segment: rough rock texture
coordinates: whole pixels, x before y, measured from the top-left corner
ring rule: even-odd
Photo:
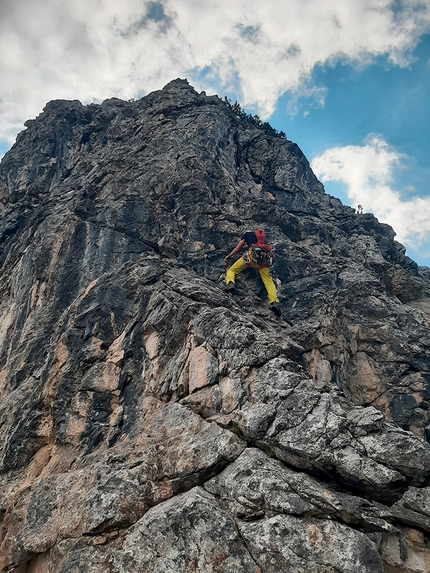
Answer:
[[[430,569],[430,421],[430,272],[406,257],[391,228],[378,222],[371,214],[358,214],[325,193],[297,145],[217,97],[196,93],[185,80],[178,80],[138,101],[107,100],[100,105],[83,106],[78,101],[53,101],[23,131],[0,165],[0,473],[0,570],[21,573],[239,573],[427,573]],[[274,274],[284,313],[279,320],[270,313],[262,284],[252,270],[239,276],[235,295],[223,293],[224,258],[244,231],[263,225],[277,253]]]

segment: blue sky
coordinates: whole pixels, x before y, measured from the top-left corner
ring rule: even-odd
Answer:
[[[399,155],[399,163],[393,166],[391,173],[390,189],[399,193],[405,203],[413,197],[427,198],[430,193],[430,35],[423,35],[417,47],[412,53],[412,62],[406,67],[390,66],[385,57],[379,57],[371,66],[359,67],[338,63],[333,66],[318,67],[314,72],[315,83],[327,88],[324,105],[318,106],[313,98],[302,98],[294,115],[284,113],[292,100],[288,93],[280,98],[270,122],[276,129],[285,131],[289,139],[297,141],[310,162],[329,148],[353,146],[352,155],[373,136],[386,143],[390,149]],[[414,236],[406,243],[408,255],[420,264],[430,266],[430,248],[429,233],[420,241]],[[324,182],[327,192],[338,197],[346,204],[357,207],[348,195],[348,181],[328,180]],[[364,196],[358,203],[366,207]],[[318,172],[319,177],[324,180],[323,172]]]
[[[0,13],[0,156],[11,146],[26,120],[39,114],[47,102],[53,99],[80,99],[83,103],[100,102],[109,97],[136,98],[162,87],[173,78],[185,76],[196,89],[238,100],[248,112],[255,113],[300,145],[327,191],[353,207],[362,204],[365,211],[392,225],[408,253],[417,263],[430,266],[430,139],[428,135],[430,121],[430,4],[429,0],[237,0],[77,0],[1,0]]]

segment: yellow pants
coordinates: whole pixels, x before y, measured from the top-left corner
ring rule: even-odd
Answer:
[[[268,267],[259,269],[257,263],[251,263],[249,266],[244,260],[242,256],[227,270],[226,277],[226,284],[233,282],[234,284],[237,273],[238,274],[247,268],[254,268],[258,270],[267,292],[270,303],[275,302],[279,302],[277,296],[277,292],[270,273],[270,269]]]

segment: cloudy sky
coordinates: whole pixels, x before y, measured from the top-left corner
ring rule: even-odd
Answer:
[[[0,156],[6,152],[23,126],[23,122],[39,114],[49,99],[80,99],[83,103],[98,102],[110,97],[137,98],[163,86],[174,77],[187,77],[194,88],[238,100],[248,113],[256,113],[301,146],[327,191],[355,208],[359,203],[381,221],[391,224],[410,255],[417,263],[430,266],[430,0],[221,0],[0,0]]]

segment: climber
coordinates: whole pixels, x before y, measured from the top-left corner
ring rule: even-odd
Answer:
[[[265,243],[264,235],[264,231],[258,229],[254,232],[248,230],[243,236],[237,245],[223,260],[227,264],[228,259],[241,251],[246,245],[246,252],[226,271],[226,283],[225,292],[234,292],[236,275],[248,268],[254,268],[258,270],[267,292],[270,304],[269,308],[279,317],[281,314],[281,309],[277,295],[276,288],[270,273],[270,267],[273,263],[273,255],[271,247]]]

